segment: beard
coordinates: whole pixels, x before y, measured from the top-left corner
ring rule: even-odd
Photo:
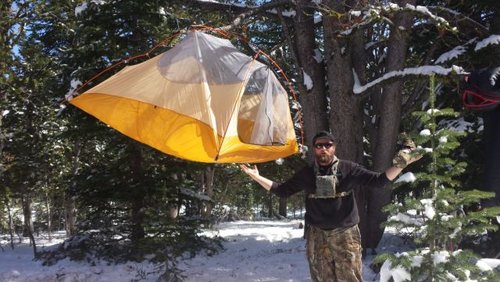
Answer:
[[[326,153],[322,153],[316,156],[316,157],[318,164],[323,165],[323,166],[331,164],[333,157],[330,155]]]

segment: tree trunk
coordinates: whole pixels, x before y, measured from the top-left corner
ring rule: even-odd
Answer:
[[[133,242],[137,242],[139,240],[144,238],[145,236],[145,232],[143,224],[144,220],[145,213],[144,212],[144,197],[135,197],[134,201],[132,202],[131,213],[131,222],[132,226],[131,233],[131,237],[130,237]]]
[[[362,163],[363,153],[363,114],[361,98],[353,93],[353,76],[352,72],[353,66],[350,50],[357,41],[353,40],[346,36],[339,35],[338,31],[342,29],[347,22],[334,16],[330,15],[323,17],[323,24],[325,40],[325,57],[327,65],[327,76],[329,88],[330,106],[330,110],[329,125],[333,134],[338,138],[339,142],[336,153],[340,158]],[[344,1],[331,1],[323,1],[332,10],[343,14],[348,8],[344,5]]]
[[[50,243],[52,241],[52,237],[51,233],[52,229],[52,222],[51,217],[52,217],[50,205],[50,198],[48,192],[46,192],[45,195],[46,202],[45,200],[47,215],[47,225],[48,239]]]
[[[286,218],[287,216],[287,198],[283,197],[280,197],[279,202],[279,207],[278,211],[279,215]]]
[[[143,224],[145,216],[145,207],[144,209],[145,199],[143,191],[137,191],[137,193],[134,193],[135,197],[133,197],[131,205],[131,240],[136,241],[145,238],[145,232]],[[135,143],[130,143],[129,148],[130,152],[129,159],[133,182],[137,182],[142,174],[142,162],[143,160],[141,151],[139,145]]]
[[[400,127],[402,100],[402,81],[396,81],[383,86],[382,99],[377,114],[379,121],[376,139],[373,143],[373,170],[380,172],[384,171],[391,166],[391,161],[395,153],[395,148]],[[391,201],[391,189],[386,188],[382,189],[369,189],[365,195],[366,208],[362,217],[366,217],[366,224],[362,226],[361,230],[364,248],[376,248],[385,230],[379,225],[387,219],[387,215],[381,209]],[[386,72],[404,69],[407,54],[408,44],[408,31],[411,27],[412,17],[411,13],[400,13],[395,16],[394,23],[388,42],[388,51]],[[399,6],[404,6],[407,4],[415,5],[415,0],[405,1],[398,1]]]
[[[76,205],[74,197],[69,194],[70,193],[65,193],[65,206],[64,204],[65,212],[65,226],[66,236],[69,237],[75,234],[76,232]]]
[[[1,162],[3,159],[3,150],[5,142],[5,134],[3,133],[2,120],[3,117],[1,113],[0,116],[0,180],[3,176],[4,170],[5,170],[4,166]]]
[[[500,105],[494,110],[484,113],[483,118],[484,123],[483,140],[485,156],[483,180],[484,178],[484,190],[497,193],[495,197],[486,201],[485,202],[485,206],[500,206],[500,134],[500,130],[499,126],[500,122]]]
[[[64,204],[65,226],[66,236],[69,237],[76,233],[76,221],[77,215],[76,204],[73,190],[76,189],[76,185],[77,185],[75,181],[73,181],[70,186],[67,190],[64,195]],[[72,176],[76,178],[79,168],[79,159],[82,147],[81,140],[77,139],[74,144],[72,160]]]
[[[319,131],[328,129],[327,105],[325,79],[324,61],[314,55],[320,52],[316,50],[318,48],[315,42],[314,11],[306,6],[310,6],[310,0],[298,0],[296,7],[297,10],[294,24],[295,35],[294,39],[295,45],[292,45],[294,50],[298,75],[301,80],[297,85],[300,92],[300,102],[302,106],[305,136],[304,144],[309,145],[314,135]],[[304,76],[307,75],[312,79],[312,88],[308,90],[304,82]],[[308,154],[309,159],[312,159],[312,154]]]
[[[32,218],[32,201],[31,196],[26,193],[23,193],[22,198],[22,204],[24,221],[23,236],[24,237],[29,237],[30,241],[30,244],[32,244],[35,259],[37,256],[37,251],[36,242],[34,236],[34,230]]]
[[[204,173],[203,171],[202,180],[202,192],[206,194],[211,200],[213,196],[215,170],[213,165],[206,165]],[[212,213],[213,206],[213,202],[211,201],[204,201],[202,204],[202,217],[205,219],[210,219],[210,217]]]
[[[496,193],[495,197],[485,203],[486,206],[500,206],[500,126],[500,105],[491,111],[484,113],[483,118],[484,125],[483,140],[484,145],[483,148],[485,158],[483,179],[484,181],[484,189]],[[500,6],[496,4],[494,10],[496,15],[493,19],[493,23],[491,26],[492,34],[500,34]],[[488,57],[491,67],[498,67],[500,64],[500,48],[493,48],[491,56]],[[500,84],[498,77],[496,81],[496,87]],[[500,237],[500,231],[497,231],[498,237]]]
[[[10,202],[8,197],[5,193],[4,196],[4,201],[7,209],[8,215],[8,226],[10,238],[10,241],[11,249],[14,249],[14,240],[13,242],[14,236],[14,224],[12,216],[12,210],[11,212]]]
[[[273,195],[270,193],[268,193],[268,216],[270,219],[273,215]]]

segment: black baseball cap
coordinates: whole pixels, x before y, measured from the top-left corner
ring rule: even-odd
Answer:
[[[320,131],[314,136],[312,140],[312,144],[314,145],[317,139],[328,139],[332,141],[334,143],[336,143],[336,139],[333,134],[327,131]]]

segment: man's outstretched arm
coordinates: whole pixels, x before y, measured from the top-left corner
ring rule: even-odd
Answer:
[[[273,185],[273,181],[267,178],[260,175],[256,165],[253,166],[253,168],[246,165],[240,164],[240,169],[251,178],[258,183],[264,188],[269,191]]]

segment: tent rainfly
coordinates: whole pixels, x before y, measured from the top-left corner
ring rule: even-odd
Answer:
[[[94,116],[127,136],[173,156],[193,161],[209,163],[258,163],[289,156],[297,152],[298,148],[288,102],[288,95],[269,67],[237,50],[227,39],[223,39],[198,31],[190,31],[182,41],[169,50],[137,65],[128,66],[106,80],[71,100],[71,104]]]

